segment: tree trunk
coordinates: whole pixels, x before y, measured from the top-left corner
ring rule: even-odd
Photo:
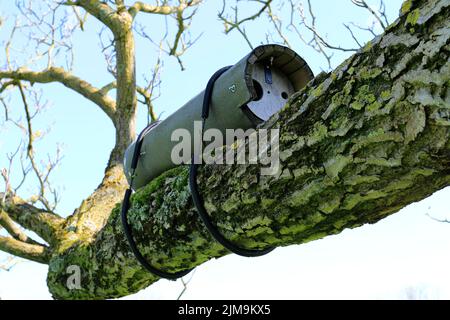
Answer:
[[[285,108],[266,123],[264,128],[280,128],[281,174],[274,176],[260,176],[260,165],[207,165],[200,168],[198,182],[209,214],[226,237],[243,247],[256,248],[301,244],[368,223],[374,223],[411,203],[425,198],[450,184],[450,107],[449,18],[450,4],[448,0],[410,1],[403,4],[401,17],[382,36],[375,39],[330,74],[321,74],[302,91],[295,94]],[[156,267],[171,272],[192,268],[212,258],[225,256],[228,252],[212,239],[200,221],[192,202],[188,182],[187,167],[179,167],[164,174],[133,195],[129,216],[136,241],[147,260]],[[159,279],[141,267],[131,252],[125,239],[120,220],[120,204],[117,204],[103,229],[94,237],[71,239],[69,227],[65,229],[67,240],[55,252],[49,263],[48,287],[55,298],[86,299],[100,299],[126,296],[146,287]],[[79,266],[81,271],[81,288],[69,289],[67,285],[71,265]]]

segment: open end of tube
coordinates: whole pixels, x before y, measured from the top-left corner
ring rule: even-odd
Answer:
[[[286,75],[283,74],[279,69],[264,65],[260,63],[256,63],[253,69],[253,86],[256,92],[256,96],[252,101],[247,104],[248,109],[255,116],[263,121],[267,120],[274,114],[280,110],[286,103],[290,95],[294,93],[294,89],[292,84]]]

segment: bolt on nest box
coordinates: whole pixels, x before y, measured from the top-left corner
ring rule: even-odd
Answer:
[[[219,129],[223,133],[228,129],[250,129],[267,120],[282,108],[293,93],[302,89],[313,77],[313,73],[305,61],[291,49],[278,45],[263,45],[254,49],[246,56],[233,66],[222,69],[213,83],[213,89],[210,95],[208,120],[205,124],[204,130],[211,128]],[[163,172],[176,166],[171,159],[171,153],[177,142],[171,140],[172,133],[177,129],[187,129],[191,134],[192,139],[191,144],[194,153],[194,121],[202,121],[202,111],[206,90],[197,95],[165,120],[155,123],[148,127],[141,134],[139,139],[129,146],[126,151],[124,163],[126,176],[134,190],[144,186]],[[139,152],[139,161],[133,165],[132,161],[135,151]]]

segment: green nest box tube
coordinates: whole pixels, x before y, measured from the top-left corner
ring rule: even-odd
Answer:
[[[212,128],[218,129],[225,134],[225,129],[241,129],[246,130],[254,127],[267,120],[282,108],[293,93],[302,89],[313,77],[313,73],[305,61],[291,49],[278,45],[262,45],[255,49],[221,75],[214,84],[208,121],[206,123],[205,130]],[[204,90],[188,102],[177,111],[151,129],[143,138],[139,160],[131,187],[135,190],[144,186],[163,172],[176,166],[171,159],[172,148],[180,142],[171,140],[172,133],[177,129],[185,129],[189,131],[192,137],[191,146],[194,146],[194,121],[201,121],[202,107]],[[126,176],[129,182],[131,177],[131,162],[136,142],[127,147],[124,163]]]

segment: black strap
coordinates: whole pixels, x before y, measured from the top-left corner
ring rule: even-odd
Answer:
[[[130,204],[130,199],[132,192],[132,184],[134,177],[135,172],[138,162],[141,148],[144,136],[155,126],[159,123],[155,122],[145,128],[139,135],[136,142],[131,164],[131,170],[130,187],[126,190],[124,198],[122,205],[121,216],[122,223],[125,235],[127,239],[131,249],[136,258],[145,269],[161,278],[165,278],[171,280],[175,280],[186,275],[194,269],[190,269],[174,273],[169,273],[156,268],[151,265],[144,257],[139,250],[135,242],[133,237],[131,228],[128,222],[127,215]]]
[[[248,257],[255,257],[264,255],[275,249],[272,247],[260,250],[256,249],[247,249],[239,247],[224,237],[213,223],[204,206],[204,203],[198,189],[197,178],[197,173],[198,165],[195,161],[195,153],[192,157],[192,162],[190,166],[190,173],[189,180],[190,188],[194,204],[199,214],[201,219],[210,233],[219,243],[230,251],[238,255]],[[202,135],[204,130],[207,117],[208,119],[214,84],[217,79],[226,71],[231,67],[227,66],[217,71],[209,80],[205,90],[202,109]],[[202,144],[203,142],[203,136],[202,138]]]
[[[190,269],[174,273],[169,273],[153,267],[143,256],[137,247],[133,237],[131,228],[128,222],[127,215],[130,204],[130,199],[132,192],[132,184],[140,155],[140,151],[144,136],[159,122],[154,122],[145,128],[139,135],[136,142],[131,164],[131,171],[130,186],[126,191],[122,205],[121,216],[122,223],[125,235],[132,251],[136,258],[145,269],[159,277],[174,280],[184,276],[194,269]],[[198,190],[197,179],[197,174],[198,164],[195,164],[195,155],[193,155],[190,170],[189,182],[193,200],[201,219],[213,237],[222,245],[230,251],[238,255],[248,257],[255,257],[264,255],[275,249],[272,247],[260,250],[254,249],[247,249],[239,247],[224,237],[212,222],[204,206],[202,198]],[[227,70],[232,66],[227,66],[215,72],[208,82],[205,91],[202,108],[202,132],[204,131],[206,119],[208,118],[214,83]]]

